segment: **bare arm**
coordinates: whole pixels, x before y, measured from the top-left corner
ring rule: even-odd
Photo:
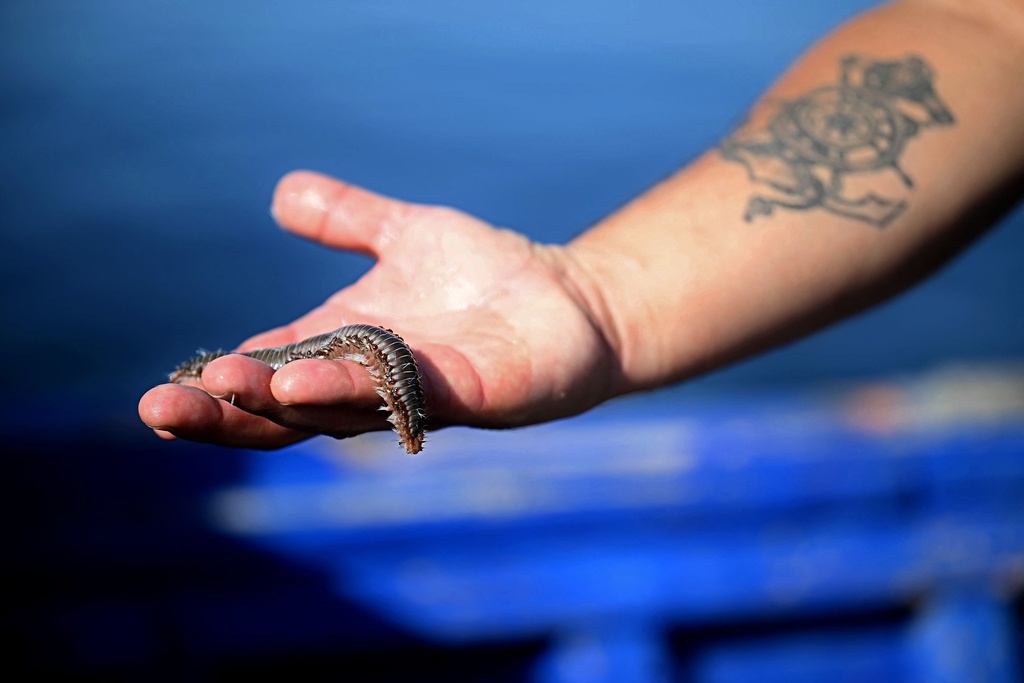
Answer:
[[[814,46],[766,95],[742,127],[715,149],[564,247],[539,245],[451,209],[405,204],[311,173],[286,176],[275,193],[275,215],[286,229],[330,247],[359,251],[379,260],[367,275],[297,321],[247,340],[241,350],[286,344],[356,322],[391,327],[408,341],[420,361],[430,425],[462,424],[490,427],[523,425],[578,413],[619,394],[680,381],[797,337],[880,301],[925,276],[986,228],[1021,191],[1024,169],[1024,4],[1022,0],[906,0],[866,13]],[[278,447],[320,432],[341,436],[387,427],[366,372],[348,363],[312,359],[292,362],[276,372],[254,359],[233,355],[211,361],[197,386],[162,385],[149,391],[139,404],[140,417],[161,435],[250,447]]]
[[[905,2],[883,7],[854,20],[813,48],[768,92],[743,126],[713,151],[577,239],[567,250],[580,269],[590,308],[597,312],[622,363],[623,392],[683,379],[794,338],[876,303],[927,275],[990,224],[1021,193],[1024,142],[1024,2]]]

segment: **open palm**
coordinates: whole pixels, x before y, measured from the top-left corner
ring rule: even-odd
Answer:
[[[366,253],[378,262],[360,281],[339,291],[319,307],[289,325],[257,335],[241,345],[240,350],[284,345],[350,324],[365,323],[392,328],[413,347],[423,376],[430,427],[454,424],[506,428],[578,413],[607,398],[617,377],[617,360],[587,304],[585,278],[563,248],[535,244],[519,234],[496,228],[453,209],[401,203],[314,173],[301,172],[284,177],[275,192],[274,213],[285,228],[327,246]],[[213,361],[203,372],[201,386],[163,385],[150,390],[139,403],[140,417],[163,436],[258,448],[280,447],[317,433],[344,436],[386,428],[370,376],[358,364],[320,360],[297,360],[275,372],[268,366],[245,356],[231,355]]]

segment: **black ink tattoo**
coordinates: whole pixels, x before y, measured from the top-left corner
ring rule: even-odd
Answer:
[[[932,69],[916,55],[897,61],[867,61],[853,54],[842,59],[839,85],[819,88],[801,97],[783,101],[766,126],[760,130],[735,132],[719,146],[724,159],[744,164],[752,181],[771,189],[771,194],[755,194],[749,201],[743,218],[750,223],[758,216],[770,216],[776,207],[795,210],[821,209],[883,228],[904,211],[907,202],[897,197],[886,197],[870,192],[858,197],[844,196],[844,175],[894,171],[909,191],[914,182],[898,164],[906,143],[925,127],[954,124],[954,116],[934,90]]]

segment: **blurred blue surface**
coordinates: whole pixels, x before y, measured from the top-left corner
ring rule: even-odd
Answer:
[[[1011,379],[1024,353],[1024,214],[1019,210],[935,278],[889,304],[807,340],[681,388],[624,401],[577,420],[506,434],[453,431],[435,435],[423,457],[411,461],[377,438],[321,443],[268,455],[156,442],[134,416],[137,397],[198,346],[225,346],[305,312],[369,267],[365,258],[328,252],[277,232],[266,210],[276,178],[295,167],[319,170],[404,199],[456,206],[541,241],[564,242],[716,142],[767,84],[815,37],[872,2],[611,2],[329,1],[263,2],[13,0],[0,4],[0,187],[5,215],[0,271],[6,369],[0,421],[6,566],[16,575],[0,624],[13,671],[140,680],[235,680],[270,671],[287,678],[343,669],[379,680],[406,680],[411,669],[451,680],[902,681],[1016,680],[1018,591],[1024,565],[1021,382],[880,382],[835,401],[792,389],[821,381],[910,376],[954,364],[995,365]]]
[[[629,404],[607,406],[574,420],[504,434],[457,429],[436,433],[423,457],[409,458],[388,434],[348,441],[315,440],[276,454],[139,443],[131,448],[70,436],[61,444],[6,439],[4,519],[18,519],[4,535],[11,607],[0,616],[0,634],[13,652],[5,666],[16,674],[83,676],[102,679],[242,680],[257,672],[269,677],[323,676],[343,670],[352,680],[400,681],[412,675],[459,681],[764,683],[1018,681],[1022,648],[1018,626],[1024,564],[1024,371],[1015,375],[962,373],[825,393],[774,394],[738,407],[731,401],[668,404],[660,411]],[[970,399],[981,388],[1004,398],[981,409]]]

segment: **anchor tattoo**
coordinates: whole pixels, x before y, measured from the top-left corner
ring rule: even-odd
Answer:
[[[779,101],[777,110],[763,130],[737,131],[719,145],[724,159],[744,165],[752,181],[766,188],[766,194],[754,194],[747,206],[743,218],[749,223],[759,216],[770,216],[775,209],[806,210],[821,209],[883,228],[901,214],[907,205],[903,198],[882,196],[871,191],[859,196],[848,197],[843,184],[846,175],[894,172],[908,191],[913,188],[913,179],[898,165],[905,145],[927,127],[954,125],[954,116],[935,91],[933,70],[919,57],[912,55],[898,61],[868,61],[852,54],[841,61],[839,85],[818,88],[797,99]]]

